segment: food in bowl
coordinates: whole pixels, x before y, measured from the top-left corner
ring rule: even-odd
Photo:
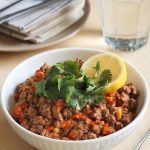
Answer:
[[[138,104],[138,99],[139,93],[135,86],[131,83],[125,84],[115,91],[107,93],[105,90],[113,78],[110,70],[106,68],[100,74],[101,63],[97,61],[94,67],[95,71],[93,77],[89,77],[82,69],[84,62],[79,59],[74,61],[69,60],[60,62],[52,66],[45,64],[35,71],[35,74],[18,85],[14,96],[16,102],[13,108],[13,116],[16,121],[22,126],[28,130],[37,134],[51,138],[65,140],[78,140],[93,139],[111,134],[121,129],[130,123],[134,119],[136,115],[136,111]]]
[[[85,150],[105,150],[111,148],[116,145],[120,144],[124,139],[131,140],[130,134],[137,129],[137,126],[141,124],[147,109],[149,105],[149,91],[148,84],[143,75],[132,65],[126,61],[125,62],[127,74],[127,79],[126,83],[132,82],[140,92],[138,99],[138,104],[136,114],[136,116],[133,121],[124,127],[120,130],[112,134],[98,138],[87,140],[61,140],[47,137],[39,135],[27,130],[16,122],[12,116],[12,107],[14,106],[14,102],[13,97],[16,90],[16,86],[23,82],[35,73],[33,72],[38,69],[45,61],[52,66],[58,62],[68,60],[74,60],[78,57],[86,62],[90,57],[99,54],[105,54],[103,53],[111,54],[103,50],[98,49],[84,48],[62,48],[58,49],[52,50],[33,56],[22,62],[18,65],[10,72],[3,85],[1,91],[1,106],[3,113],[9,124],[16,133],[25,141],[37,149],[43,150],[47,150],[51,149],[56,150],[68,150],[72,149]]]

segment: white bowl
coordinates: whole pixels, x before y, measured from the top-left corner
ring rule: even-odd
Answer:
[[[64,60],[74,60],[78,58],[85,60],[91,56],[100,53],[106,53],[105,51],[97,50],[90,48],[63,48],[59,49],[50,51],[39,54],[28,59],[24,61],[13,69],[6,79],[3,85],[1,93],[1,106],[4,114],[10,125],[21,138],[34,147],[41,150],[97,150],[102,150],[113,146],[118,143],[131,133],[132,130],[136,129],[136,127],[144,116],[144,114],[148,106],[149,97],[149,93],[148,86],[142,74],[133,66],[126,62],[127,71],[128,75],[128,82],[133,82],[140,91],[139,103],[137,113],[137,117],[128,125],[122,129],[110,135],[96,139],[79,141],[66,141],[48,138],[33,133],[27,130],[21,126],[13,119],[11,115],[12,107],[14,103],[13,96],[17,84],[18,84],[24,81],[34,73],[36,69],[43,65],[44,61],[51,65]]]

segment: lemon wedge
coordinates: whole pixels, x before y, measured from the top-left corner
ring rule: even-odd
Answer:
[[[111,72],[112,76],[112,80],[106,87],[106,93],[110,93],[115,91],[122,87],[125,83],[127,79],[127,75],[126,66],[122,58],[115,54],[111,53],[101,53],[103,54],[98,54],[91,57],[85,61],[81,69],[90,77],[94,77],[96,70],[93,68],[96,66],[97,62],[100,62],[100,72],[97,78],[97,80],[102,70],[103,71],[105,69],[109,69]]]

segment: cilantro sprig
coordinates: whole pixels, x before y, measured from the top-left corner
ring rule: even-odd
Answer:
[[[36,94],[40,96],[44,96],[52,100],[63,99],[65,100],[66,104],[70,107],[74,108],[79,109],[83,108],[87,102],[94,104],[98,104],[99,103],[103,100],[103,96],[105,91],[105,88],[109,82],[111,82],[112,78],[112,74],[111,74],[110,70],[106,69],[100,72],[100,62],[97,62],[96,66],[94,67],[95,71],[95,75],[91,78],[86,74],[82,71],[80,64],[78,61],[64,61],[52,66],[50,70],[47,73],[45,79],[44,79],[35,83],[35,90]],[[100,74],[98,80],[94,82],[94,78],[99,74]]]

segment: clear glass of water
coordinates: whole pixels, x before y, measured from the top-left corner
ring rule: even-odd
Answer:
[[[105,40],[111,48],[118,50],[125,51],[133,51],[140,48],[146,44],[148,40],[148,37],[150,29],[150,0],[99,0],[102,19],[103,28],[103,32]]]

